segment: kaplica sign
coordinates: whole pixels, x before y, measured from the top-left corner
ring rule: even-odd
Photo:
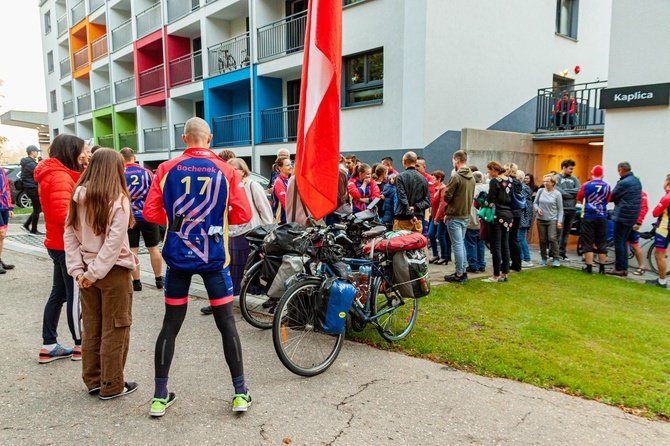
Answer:
[[[600,95],[600,109],[628,108],[633,107],[668,105],[670,104],[670,83],[663,83],[661,84],[652,84],[648,85],[602,89]]]

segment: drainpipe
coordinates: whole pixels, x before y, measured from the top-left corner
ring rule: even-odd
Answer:
[[[260,161],[256,167],[256,154],[257,151],[255,143],[255,104],[254,97],[255,85],[254,66],[256,41],[255,36],[255,32],[254,1],[249,1],[249,48],[247,49],[250,60],[249,64],[250,74],[250,132],[251,142],[252,172],[255,166],[257,172],[260,164]]]
[[[167,3],[165,0],[161,0],[161,23],[162,45],[163,56],[164,74],[164,87],[165,103],[167,135],[167,144],[168,160],[172,159],[172,152],[171,148],[172,146],[171,139],[173,133],[171,123],[170,109],[168,93],[168,73],[169,67],[167,51],[167,32],[165,18]]]

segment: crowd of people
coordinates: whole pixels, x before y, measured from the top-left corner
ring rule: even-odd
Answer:
[[[192,275],[201,275],[211,304],[200,311],[213,316],[223,341],[223,350],[233,385],[232,411],[246,411],[252,402],[244,374],[242,348],[233,317],[233,295],[238,295],[250,249],[244,235],[258,225],[305,220],[309,213],[297,195],[290,153],[283,148],[278,153],[268,191],[250,178],[249,166],[230,149],[215,155],[209,148],[212,136],[207,122],[194,117],[185,124],[182,137],[187,148],[181,156],[160,164],[155,174],[137,164],[133,149],[90,148],[84,139],[64,134],[55,137],[49,149],[49,157],[33,166],[38,149],[28,146],[25,167],[37,193],[33,202],[50,203],[43,209],[46,231],[44,243],[53,262],[52,288],[44,309],[42,329],[43,343],[37,360],[42,364],[66,358],[82,362],[82,377],[89,393],[105,400],[131,394],[139,385],[124,378],[132,317],[132,294],[142,290],[137,252],[142,237],[148,250],[156,287],[164,290],[165,314],[155,348],[155,387],[149,415],[160,418],[177,398],[168,388],[169,371],[175,350],[175,341],[185,319]],[[582,202],[580,232],[585,263],[583,272],[626,276],[628,272],[628,246],[638,247],[640,226],[648,210],[645,193],[627,161],[618,164],[619,179],[614,188],[604,181],[603,167],[593,166],[590,180],[583,184],[573,175],[575,161],[563,160],[560,171],[546,174],[538,186],[532,173],[524,173],[513,163],[488,162],[485,173],[468,163],[468,154],[460,149],[453,154],[450,175],[439,169],[428,173],[426,160],[409,151],[402,158],[402,171],[395,170],[391,156],[371,166],[350,155],[340,157],[337,209],[324,220],[329,224],[336,214],[374,211],[389,230],[406,230],[425,234],[430,242],[429,263],[440,265],[454,263],[454,273],[445,276],[446,282],[466,284],[469,274],[487,271],[485,251],[488,242],[492,260],[492,274],[482,281],[490,283],[509,282],[509,273],[533,266],[528,245],[528,232],[536,226],[540,245],[541,265],[560,266],[567,258],[566,249],[571,227]],[[646,283],[667,288],[665,252],[668,244],[670,193],[670,174],[664,181],[665,194],[652,212],[657,221],[655,244],[660,277]],[[6,175],[0,168],[0,254],[13,208]],[[67,309],[68,326],[74,345],[70,349],[59,344],[57,329],[63,303]],[[605,270],[609,219],[616,253],[615,267]],[[40,206],[23,229],[34,234]],[[15,267],[0,260],[0,275]],[[160,225],[165,225],[166,232],[160,252]],[[632,274],[645,274],[644,262]],[[611,218],[607,205],[614,202]],[[163,260],[168,267],[162,276]]]

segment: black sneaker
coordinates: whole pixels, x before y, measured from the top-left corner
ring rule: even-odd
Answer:
[[[460,275],[456,275],[456,273],[453,274],[444,276],[444,280],[447,282],[452,283],[457,283],[464,284],[467,280],[467,276],[464,274]]]
[[[485,272],[486,270],[486,268],[481,268],[476,272]]]
[[[30,232],[30,231],[29,227],[25,226],[26,225],[21,225],[21,229],[28,233]]]
[[[665,284],[661,284],[658,280],[654,279],[650,280],[646,280],[645,283],[650,285],[657,286],[665,288],[667,288],[667,283]]]
[[[41,236],[45,235],[45,234],[37,230],[33,231],[30,231],[30,234],[34,235],[38,235]]]
[[[158,289],[163,289],[164,285],[164,280],[163,276],[160,276],[155,278],[155,282],[157,290]]]
[[[479,269],[473,268],[469,266],[466,268],[466,272],[476,273],[480,271]]]
[[[133,392],[138,389],[138,384],[134,382],[126,382],[124,388],[122,392],[114,395],[104,396],[103,395],[99,395],[99,399],[104,400],[108,400],[127,395]]]
[[[7,264],[1,260],[0,261],[0,267],[5,270],[10,270],[15,268],[15,265],[11,264]]]
[[[200,309],[201,313],[205,314],[206,315],[211,315],[213,312],[211,305],[209,305],[204,307],[203,307]]]
[[[275,307],[278,301],[278,299],[274,298],[269,298],[269,299],[264,302],[263,301],[262,308],[267,309]]]
[[[88,394],[92,396],[94,395],[98,395],[100,391],[101,387],[99,386],[95,386],[97,387],[89,388],[88,390]]]
[[[140,280],[133,280],[133,290],[136,291],[142,291],[142,284]]]

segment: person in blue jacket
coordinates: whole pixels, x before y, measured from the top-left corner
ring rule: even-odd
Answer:
[[[397,175],[393,174],[389,176],[388,181],[384,187],[381,193],[381,197],[384,200],[383,205],[383,210],[382,223],[390,230],[392,229],[394,217],[394,211],[396,196],[396,188],[395,184],[396,176]]]
[[[628,239],[633,227],[636,223],[641,209],[642,193],[642,189],[640,181],[635,176],[631,170],[631,165],[627,162],[620,162],[617,167],[620,178],[612,192],[611,199],[615,206],[612,217],[614,223],[613,240],[615,251],[615,267],[607,271],[607,274],[618,276],[628,276],[628,251],[626,243]]]

